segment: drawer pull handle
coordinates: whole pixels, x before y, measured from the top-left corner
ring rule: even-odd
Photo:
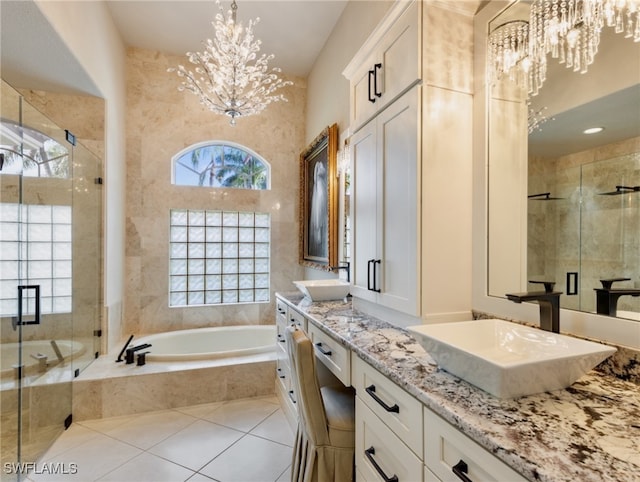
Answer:
[[[378,464],[373,457],[375,454],[375,448],[372,446],[364,451],[367,458],[368,459],[385,482],[398,482],[398,478],[395,474],[391,477],[388,477],[383,470]]]
[[[375,394],[376,387],[373,384],[365,388],[366,392],[380,405],[388,412],[399,413],[400,409],[396,403],[392,406],[388,405]]]
[[[322,347],[322,343],[320,342],[319,342],[315,344],[317,345],[316,346],[320,352],[321,353],[326,356],[330,356],[332,355],[332,351],[330,350],[326,350]]]
[[[457,464],[452,467],[452,470],[455,475],[465,482],[474,482],[467,476],[468,470],[468,465],[461,459]]]
[[[289,390],[288,395],[293,404],[297,403],[293,396],[294,393],[293,390]]]
[[[284,343],[286,343],[286,339],[280,334],[278,334],[277,337],[279,342]]]
[[[278,374],[279,378],[284,379],[286,378],[285,375],[281,374]],[[282,373],[282,369],[280,368],[279,368],[276,370],[280,373]]]

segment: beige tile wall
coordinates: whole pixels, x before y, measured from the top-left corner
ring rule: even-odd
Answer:
[[[167,72],[167,68],[187,63],[186,57],[169,56],[157,52],[130,48],[127,57],[127,125],[126,290],[124,310],[124,335],[139,334],[218,325],[272,323],[275,309],[273,294],[271,303],[182,308],[168,308],[168,259],[169,209],[174,208],[253,211],[270,213],[272,226],[271,241],[271,292],[295,289],[290,281],[303,275],[297,263],[299,154],[304,148],[304,131],[306,80],[299,78],[289,78],[295,85],[282,90],[289,102],[271,104],[261,115],[239,119],[235,127],[230,127],[228,118],[210,112],[200,105],[192,93],[177,91],[180,81],[176,74]],[[211,140],[231,141],[246,146],[260,155],[271,164],[271,191],[253,191],[172,186],[171,181],[171,157],[192,144]]]

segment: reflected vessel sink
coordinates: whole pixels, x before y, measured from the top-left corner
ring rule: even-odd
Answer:
[[[550,332],[498,319],[483,320],[412,326],[406,328],[434,359],[440,368],[499,398],[512,398],[566,388],[616,351],[616,349],[605,345]]]
[[[350,283],[339,279],[330,279],[328,280],[316,280],[294,281],[292,282],[302,293],[313,301],[343,300],[349,293],[350,289]]]

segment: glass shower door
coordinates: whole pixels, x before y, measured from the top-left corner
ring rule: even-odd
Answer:
[[[71,404],[72,357],[81,349],[73,340],[72,270],[73,266],[72,250],[73,150],[65,132],[31,106],[3,81],[2,86],[2,154],[0,219],[2,236],[0,249],[2,266],[0,301],[1,305],[2,379],[2,458],[4,474],[11,471],[20,472],[19,466],[13,464],[35,462],[70,422]]]

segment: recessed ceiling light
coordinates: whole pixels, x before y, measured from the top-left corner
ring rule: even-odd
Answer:
[[[602,127],[594,127],[586,129],[582,132],[585,134],[595,134],[603,131],[605,129]]]

